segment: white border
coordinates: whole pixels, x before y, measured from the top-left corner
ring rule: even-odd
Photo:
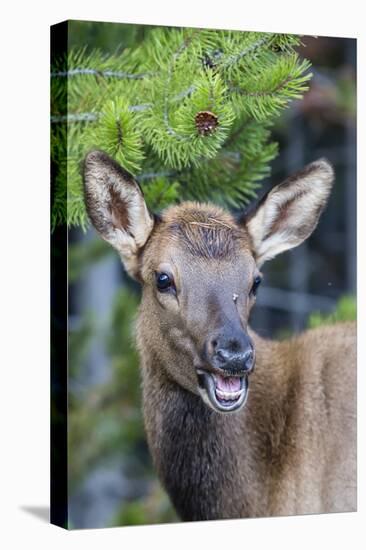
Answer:
[[[3,548],[70,548],[118,548],[145,544],[160,548],[185,548],[198,544],[247,548],[275,547],[298,549],[320,548],[325,544],[332,549],[359,548],[364,537],[365,503],[364,466],[365,462],[365,349],[365,286],[363,282],[365,255],[363,237],[365,229],[362,205],[366,204],[365,189],[365,155],[359,154],[358,213],[359,217],[359,369],[359,513],[260,520],[243,520],[149,527],[137,527],[67,532],[50,525],[23,510],[22,506],[47,506],[49,495],[49,232],[49,141],[48,118],[49,92],[49,25],[67,19],[77,19],[242,29],[353,37],[357,37],[359,53],[358,121],[359,152],[365,147],[365,47],[362,2],[355,0],[337,4],[329,0],[285,1],[244,3],[236,0],[222,2],[186,0],[182,2],[135,1],[128,4],[111,0],[95,1],[62,0],[58,3],[34,0],[3,4],[1,41],[1,124],[2,148],[0,236],[1,240],[1,385],[0,539]]]

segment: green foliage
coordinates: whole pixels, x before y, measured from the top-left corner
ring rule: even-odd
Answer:
[[[136,130],[136,126],[135,115],[129,110],[128,106],[123,97],[118,97],[114,100],[108,100],[105,104],[97,124],[93,124],[91,130],[85,134],[85,141],[86,149],[90,149],[100,147],[104,143],[104,151],[114,158],[127,170],[133,174],[138,172],[144,157],[142,149],[142,141],[140,135]]]
[[[172,506],[167,495],[163,490],[159,483],[155,481],[152,485],[148,496],[142,499],[132,501],[124,504],[117,516],[114,520],[112,525],[145,525],[149,524],[177,522],[179,519]]]
[[[308,322],[308,328],[314,328],[324,325],[328,325],[343,321],[352,321],[356,320],[357,316],[357,302],[355,296],[343,296],[338,302],[336,307],[333,313],[329,314],[323,314],[319,312],[315,312],[310,315]]]
[[[51,85],[52,155],[54,170],[54,188],[52,216],[52,226],[67,222],[69,226],[80,226],[85,229],[88,223],[83,200],[80,165],[86,152],[92,148],[99,148],[107,152],[137,177],[143,188],[150,208],[157,211],[181,199],[211,200],[235,208],[242,207],[255,196],[261,180],[269,173],[269,164],[276,155],[278,146],[270,140],[271,125],[291,100],[302,97],[311,76],[308,61],[299,59],[295,51],[300,42],[297,36],[283,34],[195,29],[155,28],[136,26],[123,26],[122,40],[127,40],[114,54],[88,48],[72,48],[66,57],[53,60]],[[116,40],[116,27],[112,28],[113,40]]]
[[[206,72],[197,78],[196,84],[190,95],[190,100],[172,102],[169,109],[166,98],[168,93],[166,82],[163,84],[164,90],[156,89],[163,101],[157,101],[151,109],[147,110],[142,123],[145,138],[154,151],[165,165],[178,169],[193,166],[198,166],[202,158],[210,159],[214,157],[228,135],[231,126],[234,120],[234,115],[232,107],[226,100],[226,90],[224,84],[218,75],[212,75]],[[215,131],[205,136],[200,135],[196,127],[195,117],[199,113],[203,113],[209,111],[214,113],[218,120],[218,125]]]
[[[137,354],[134,345],[134,322],[139,296],[124,287],[116,294],[112,311],[109,320],[104,328],[98,325],[97,320],[86,311],[79,326],[69,332],[69,382],[68,446],[69,450],[68,474],[70,495],[74,492],[95,467],[113,465],[117,462],[123,464],[131,478],[145,481],[146,493],[143,497],[122,504],[110,521],[110,526],[146,524],[177,521],[178,519],[166,494],[156,478],[147,449],[143,424],[141,401],[140,378]],[[90,387],[85,386],[82,369],[87,355],[90,350],[90,344],[97,338],[104,341],[111,365],[111,377],[106,382]],[[100,258],[100,250],[95,254],[92,246],[83,259],[83,263]],[[73,259],[71,263],[77,262],[79,245],[72,245],[71,250]],[[82,282],[83,267],[78,273],[73,266],[74,277]]]
[[[144,440],[142,416],[140,402],[140,384],[137,353],[133,344],[133,320],[137,307],[139,297],[123,288],[115,298],[115,304],[107,330],[108,335],[107,346],[112,368],[112,378],[103,384],[84,390],[84,383],[79,371],[87,350],[87,336],[91,342],[95,337],[98,329],[94,320],[90,319],[90,315],[87,311],[79,328],[69,332],[70,366],[69,418],[69,446],[72,458],[69,464],[69,479],[71,488],[101,459],[106,460],[116,452],[135,457],[136,449]]]
[[[299,62],[297,54],[292,54],[279,57],[273,64],[266,67],[257,73],[247,75],[245,79],[245,83],[240,86],[233,88],[237,101],[242,109],[250,116],[259,121],[266,120],[270,117],[278,114],[286,106],[290,99],[300,98],[307,88],[308,74],[303,74],[309,69],[309,63],[306,61]]]
[[[256,197],[256,191],[260,186],[259,181],[269,174],[269,163],[277,153],[277,144],[269,141],[270,132],[265,124],[259,125],[253,121],[235,124],[233,133],[227,143],[227,147],[220,150],[216,157],[212,161],[202,160],[199,166],[181,173],[183,183],[182,198],[206,201],[208,197],[216,203],[234,208],[248,203]],[[231,144],[235,144],[235,150],[231,150]]]
[[[68,276],[69,284],[72,284],[82,277],[85,271],[91,268],[89,266],[106,258],[106,256],[112,253],[112,249],[103,239],[92,239],[88,242],[82,241],[69,246],[68,255]]]
[[[170,182],[167,178],[157,177],[149,185],[142,185],[147,205],[152,209],[157,210],[161,210],[170,205],[178,202],[182,191],[179,182],[175,181]]]

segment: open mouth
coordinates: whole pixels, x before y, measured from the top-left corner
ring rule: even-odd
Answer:
[[[247,375],[237,376],[223,376],[219,374],[206,371],[199,369],[197,371],[199,382],[199,391],[201,396],[205,403],[218,412],[232,412],[237,411],[242,408],[246,401],[248,393],[248,379]]]

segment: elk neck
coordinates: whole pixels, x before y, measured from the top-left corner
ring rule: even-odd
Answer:
[[[288,396],[288,383],[278,379],[278,373],[284,371],[273,366],[269,360],[277,344],[263,340],[251,332],[256,346],[257,359],[256,372],[251,376],[248,402],[238,414],[219,414],[208,408],[199,396],[185,389],[167,376],[161,354],[150,353],[148,357],[142,355],[143,405],[146,431],[155,466],[162,481],[179,515],[186,521],[264,515],[268,509],[272,481],[270,476],[274,466],[278,470],[284,463],[286,453],[281,447],[281,438],[272,436],[287,429],[283,406]],[[184,357],[175,357],[180,368],[184,369]]]

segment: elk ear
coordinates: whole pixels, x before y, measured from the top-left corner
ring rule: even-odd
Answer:
[[[84,193],[87,212],[93,225],[103,239],[113,246],[119,253],[128,273],[134,277],[138,277],[138,252],[145,244],[152,230],[154,221],[148,210],[140,188],[129,173],[124,170],[112,159],[102,151],[92,151],[86,157],[84,163]]]
[[[330,193],[334,177],[334,173],[330,164],[324,159],[320,159],[309,165],[269,191],[258,204],[254,211],[248,215],[245,221],[247,229],[251,237],[257,264],[261,265],[281,252],[295,247],[300,244],[310,235],[317,225],[320,215],[326,204]]]

